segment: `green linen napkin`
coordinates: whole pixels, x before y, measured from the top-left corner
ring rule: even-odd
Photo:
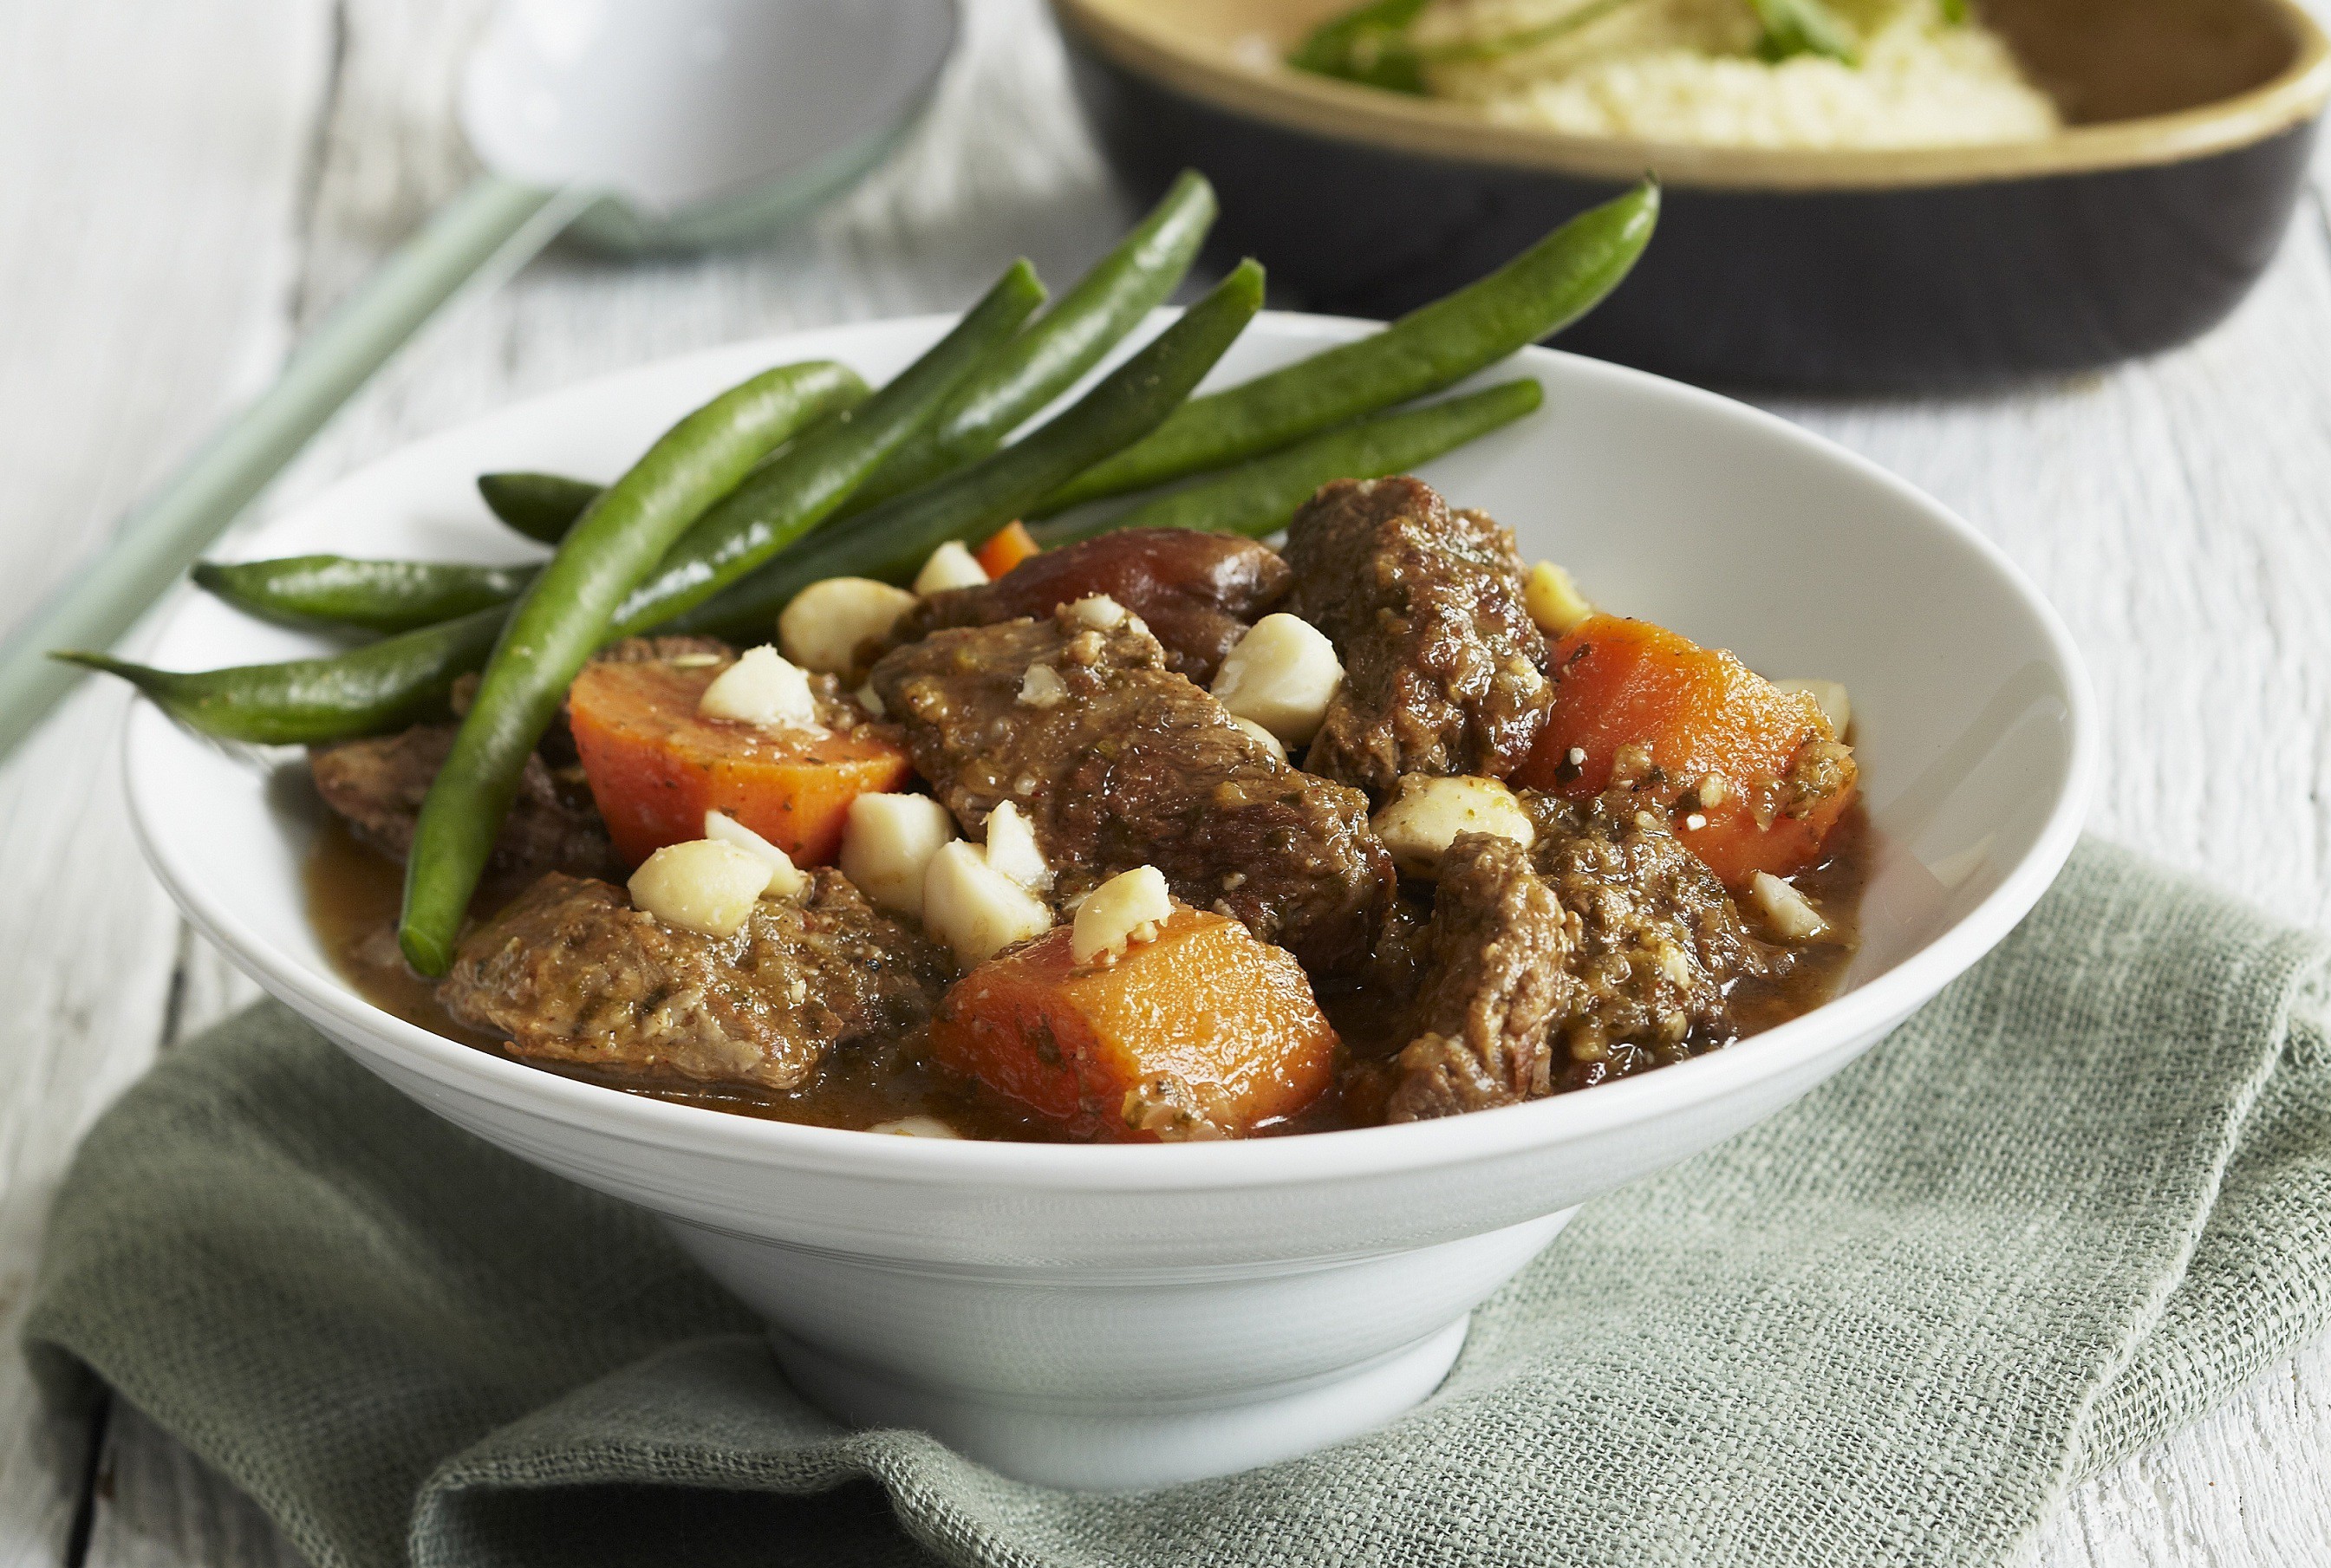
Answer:
[[[259,1007],[170,1056],[95,1127],[61,1193],[27,1333],[35,1363],[62,1398],[93,1373],[255,1497],[316,1564],[888,1563],[1316,1565],[1369,1563],[1946,1564],[2005,1563],[2068,1484],[2184,1422],[2331,1320],[2331,1048],[2320,1003],[2325,946],[2117,850],[2092,844],[2001,949],[1858,1065],[1787,1112],[1706,1156],[1589,1205],[1545,1256],[1482,1309],[1447,1385],[1393,1427],[1315,1456],[1207,1483],[1108,1497],[1013,1484],[909,1431],[843,1432],[786,1388],[741,1308],[690,1268],[642,1215],[544,1177],[410,1107],[278,1008]]]

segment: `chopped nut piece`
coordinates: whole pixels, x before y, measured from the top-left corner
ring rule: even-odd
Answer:
[[[627,886],[634,905],[666,925],[719,938],[730,936],[743,926],[770,881],[770,866],[765,860],[734,845],[709,839],[659,848],[633,875]]]
[[[1019,705],[1041,708],[1052,707],[1066,698],[1069,691],[1057,670],[1050,665],[1033,663],[1024,673],[1016,699]]]
[[[1751,878],[1750,891],[1752,899],[1774,931],[1790,941],[1803,941],[1822,934],[1827,924],[1806,898],[1787,881],[1760,870]]]
[[[1840,682],[1821,679],[1774,679],[1772,686],[1783,691],[1806,693],[1813,698],[1830,724],[1833,737],[1843,738],[1851,720],[1851,706],[1847,688]]]
[[[1286,612],[1265,616],[1239,640],[1223,660],[1212,685],[1213,693],[1231,714],[1262,726],[1288,746],[1305,746],[1316,736],[1343,679],[1343,669],[1331,641],[1311,624]]]
[[[834,577],[811,584],[794,597],[778,618],[779,641],[787,658],[807,670],[844,675],[871,662],[884,646],[899,618],[917,605],[917,595],[894,586],[863,577]]]
[[[1584,598],[1567,572],[1556,563],[1541,560],[1529,568],[1523,584],[1526,608],[1539,629],[1550,636],[1564,636],[1594,613],[1594,606]]]
[[[1077,601],[1068,607],[1071,615],[1079,623],[1094,630],[1104,631],[1116,627],[1125,620],[1127,613],[1117,600],[1106,594],[1096,594]]]
[[[1251,719],[1233,714],[1232,722],[1259,743],[1266,746],[1276,759],[1286,762],[1288,755],[1285,747],[1276,736]]]
[[[960,1140],[964,1136],[947,1122],[936,1117],[926,1115],[913,1115],[872,1124],[866,1130],[871,1133],[913,1137]]]
[[[923,920],[929,934],[951,947],[959,964],[967,970],[1015,943],[1043,934],[1053,923],[1048,908],[991,863],[979,849],[959,841],[946,844],[929,860],[923,894]]]
[[[920,918],[923,913],[924,883],[928,866],[941,847],[955,837],[954,819],[938,802],[920,794],[874,793],[860,795],[851,803],[838,860],[841,870],[878,907]]]
[[[1155,939],[1156,927],[1172,916],[1173,903],[1165,878],[1156,867],[1145,865],[1117,875],[1092,890],[1077,910],[1072,936],[1071,958],[1079,965],[1090,963],[1104,954],[1122,954],[1131,943]]]
[[[937,547],[913,580],[913,592],[921,596],[950,590],[984,585],[990,581],[987,572],[962,542],[950,540]]]
[[[1051,888],[1055,875],[1040,851],[1030,819],[1014,801],[1004,800],[991,812],[986,823],[985,857],[989,865],[1032,892]]]
[[[703,834],[707,840],[723,842],[754,855],[767,863],[769,873],[765,896],[790,898],[805,889],[809,881],[785,851],[735,819],[717,811],[706,812]]]
[[[765,645],[747,651],[736,662],[713,679],[699,699],[699,709],[704,716],[765,726],[785,725],[815,727],[818,722],[815,698],[804,670],[780,656],[774,648]]]
[[[1512,840],[1527,848],[1536,836],[1528,817],[1514,793],[1497,781],[1473,776],[1445,777],[1409,774],[1402,778],[1392,800],[1372,818],[1373,826],[1403,875],[1422,879],[1437,879],[1442,857],[1460,833],[1484,833]]]

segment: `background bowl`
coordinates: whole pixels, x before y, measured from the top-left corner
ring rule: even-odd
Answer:
[[[2295,0],[1990,0],[1981,8],[2072,123],[2046,141],[1984,147],[1852,152],[1690,147],[1496,125],[1470,109],[1319,78],[1270,64],[1320,18],[1349,8],[1349,0],[1053,0],[1082,101],[1110,159],[1137,192],[1156,193],[1184,166],[1205,171],[1223,196],[1216,252],[1254,254],[1308,307],[1375,317],[1396,315],[1488,272],[1561,221],[1652,169],[1667,183],[1660,233],[1629,281],[1564,338],[1565,347],[1691,380],[1834,390],[1936,390],[2091,367],[2183,343],[2224,318],[2271,260],[2298,199],[2331,79],[2325,35]]]
[[[124,765],[141,841],[188,916],[261,983],[404,1093],[525,1159],[662,1215],[683,1246],[769,1321],[777,1354],[798,1386],[849,1420],[919,1425],[1010,1474],[1073,1487],[1142,1486],[1242,1468],[1365,1430],[1427,1394],[1456,1355],[1470,1308],[1542,1250],[1578,1202],[1705,1148],[1777,1109],[1842,1066],[1996,943],[2054,878],[2077,833],[2095,756],[2085,676],[2060,622],[1993,546],[1906,484],[1784,423],[1718,397],[1596,361],[1532,348],[1496,373],[1535,375],[1549,392],[1546,410],[1423,471],[1454,499],[1513,524],[1527,551],[1561,558],[1606,606],[1667,621],[1777,674],[1828,675],[1849,683],[1880,857],[1864,908],[1864,945],[1839,1000],[1728,1050],[1572,1096],[1437,1122],[1238,1144],[1118,1146],[952,1143],[792,1126],[632,1097],[453,1043],[372,1008],[338,976],[307,922],[300,868],[321,813],[296,755],[216,746],[139,704],[128,724]],[[904,365],[947,324],[932,318],[834,329],[692,355],[531,401],[391,455],[241,541],[250,556],[315,550],[512,559],[527,548],[484,517],[471,480],[488,468],[543,468],[606,477],[690,406],[773,361],[831,356],[879,380]],[[201,667],[278,658],[314,644],[185,594],[154,651],[166,665]],[[1239,379],[1367,331],[1362,323],[1266,313],[1231,350],[1217,376]]]

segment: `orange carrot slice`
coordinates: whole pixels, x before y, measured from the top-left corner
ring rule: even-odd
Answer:
[[[1014,520],[990,537],[974,554],[991,581],[1003,576],[1023,561],[1039,553],[1041,547],[1022,521]]]
[[[1631,787],[1656,807],[1675,812],[1676,832],[1727,885],[1741,886],[1757,870],[1785,876],[1818,862],[1825,837],[1854,796],[1855,770],[1850,755],[1828,768],[1810,801],[1788,783],[1808,746],[1835,740],[1817,702],[1806,693],[1782,691],[1725,651],[1704,648],[1651,622],[1597,614],[1554,643],[1555,697],[1548,720],[1513,784],[1577,798],[1594,795],[1617,784]]]
[[[648,661],[596,663],[586,667],[570,688],[568,702],[576,746],[591,791],[620,855],[635,864],[663,845],[701,838],[706,811],[721,810],[786,851],[799,864],[828,864],[837,852],[850,804],[861,794],[899,789],[910,778],[912,766],[904,749],[888,732],[873,728],[832,731],[757,726],[699,714],[699,698],[724,665]]]
[[[1076,965],[1068,926],[980,965],[948,992],[930,1033],[934,1055],[942,1065],[1051,1121],[1072,1136],[1108,1141],[1154,1141],[1192,1130],[1172,1113],[1176,1103],[1195,1107],[1211,1136],[1242,1136],[1300,1111],[1328,1087],[1337,1042],[1293,955],[1252,937],[1242,923],[1179,906],[1153,941],[1134,944],[1112,964]]]

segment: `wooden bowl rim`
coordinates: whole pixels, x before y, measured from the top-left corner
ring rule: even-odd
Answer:
[[[1262,75],[1160,24],[1139,0],[1049,0],[1063,28],[1121,67],[1220,109],[1313,135],[1367,144],[1400,153],[1619,182],[1653,171],[1669,185],[1736,189],[1862,189],[1970,184],[2071,175],[2184,162],[2251,146],[2317,118],[2331,99],[2331,41],[2298,0],[2264,0],[2297,45],[2288,66],[2266,82],[2218,102],[2170,113],[2072,127],[2039,140],[1958,147],[1869,150],[1729,147],[1574,135],[1490,121],[1470,109],[1289,71]]]

